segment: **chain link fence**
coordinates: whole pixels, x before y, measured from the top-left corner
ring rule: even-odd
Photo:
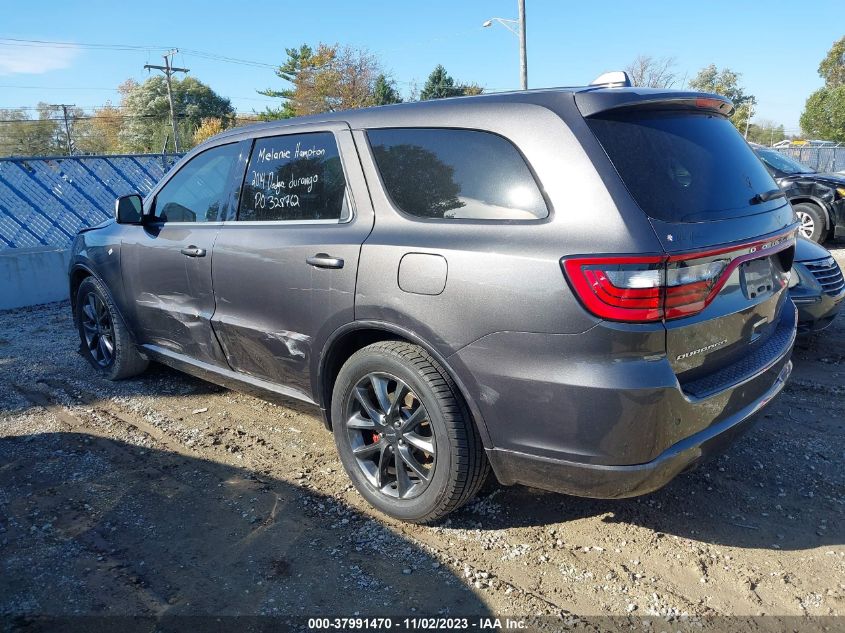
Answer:
[[[818,172],[825,173],[830,173],[845,170],[845,146],[839,144],[838,146],[810,147],[805,146],[789,147],[777,147],[769,148],[786,155],[796,160],[810,168]]]

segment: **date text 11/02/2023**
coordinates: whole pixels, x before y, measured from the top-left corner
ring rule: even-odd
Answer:
[[[342,630],[367,630],[371,631],[410,630],[442,631],[463,630],[495,631],[508,630],[523,630],[527,628],[527,622],[523,619],[488,617],[471,618],[457,617],[413,617],[397,619],[392,618],[358,617],[349,617],[345,618],[309,618],[307,624],[308,630],[319,631]]]

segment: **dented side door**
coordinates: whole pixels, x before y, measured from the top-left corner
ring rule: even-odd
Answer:
[[[242,190],[237,220],[225,222],[214,246],[213,281],[216,308],[212,324],[230,367],[241,374],[293,389],[310,399],[312,358],[320,353],[325,340],[338,328],[354,319],[355,286],[360,248],[373,227],[373,215],[351,133],[344,122],[291,126],[255,138]],[[343,175],[346,216],[336,219],[309,217],[331,179]],[[292,159],[298,150],[328,149],[333,161],[330,171],[306,160],[286,166],[276,160],[287,152]]]

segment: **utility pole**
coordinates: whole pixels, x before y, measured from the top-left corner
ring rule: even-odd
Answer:
[[[748,103],[750,103],[749,107],[748,116],[746,120],[745,130],[744,137],[747,140],[749,128],[750,120],[753,115],[753,110],[755,103],[753,96]]]
[[[171,64],[171,59],[178,51],[178,49],[173,49],[164,54],[165,66],[153,65],[146,64],[144,68],[148,70],[153,69],[160,70],[165,74],[169,104],[171,123],[174,141],[175,152],[179,153],[178,138],[178,134],[173,101],[171,82],[172,75],[177,72],[188,73],[190,69],[173,67]]]
[[[520,72],[520,85],[522,90],[527,90],[527,61],[526,38],[526,27],[525,0],[518,0],[518,20],[497,17],[493,17],[487,20],[482,23],[482,28],[487,28],[492,26],[494,22],[498,23],[519,38]]]
[[[526,25],[525,0],[518,0],[519,41],[520,57],[521,90],[527,90],[528,86],[527,81],[527,62],[526,39]]]
[[[50,108],[51,107],[61,108],[63,112],[63,116],[65,129],[66,133],[66,138],[67,154],[72,156],[72,142],[69,125],[68,108],[74,107],[74,104],[51,104]]]

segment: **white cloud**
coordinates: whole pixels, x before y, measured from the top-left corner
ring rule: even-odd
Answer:
[[[59,47],[33,46],[9,46],[1,45],[0,50],[0,75],[29,74],[42,74],[50,71],[68,68],[80,54],[80,49],[70,45]]]

